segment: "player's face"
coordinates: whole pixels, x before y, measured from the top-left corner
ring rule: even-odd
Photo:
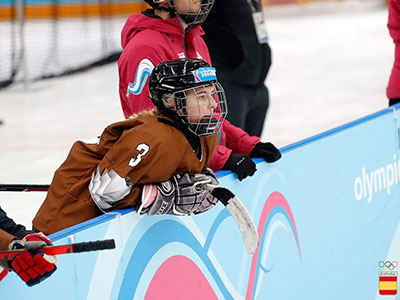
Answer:
[[[196,123],[201,119],[208,119],[213,116],[215,110],[217,106],[216,97],[217,97],[214,86],[205,86],[189,90],[186,93],[186,109],[188,117],[188,121],[192,123]]]
[[[201,4],[201,0],[170,0],[173,2],[175,10],[177,13],[186,14],[194,13],[198,13],[202,10],[200,8]]]

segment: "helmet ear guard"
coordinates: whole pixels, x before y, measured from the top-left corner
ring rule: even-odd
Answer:
[[[163,95],[162,100],[163,104],[167,110],[176,111],[176,105],[173,94],[165,94],[167,95]],[[171,98],[174,103],[169,102],[172,100],[170,100]]]
[[[162,98],[163,106],[169,111],[175,114],[176,113],[184,107],[184,103],[183,105],[182,100],[177,94],[181,93],[182,92],[179,92],[171,94],[166,94],[162,96]]]

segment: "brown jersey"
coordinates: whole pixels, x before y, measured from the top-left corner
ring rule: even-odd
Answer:
[[[97,143],[78,141],[74,143],[66,160],[55,173],[46,198],[33,220],[33,225],[39,230],[46,234],[50,234],[100,215],[100,211],[92,200],[88,187],[93,173],[99,165],[100,174],[103,170],[114,170],[121,178],[125,178],[128,183],[133,184],[131,192],[114,206],[113,209],[130,208],[136,208],[140,205],[141,189],[142,184],[160,182],[167,180],[175,174],[184,173],[200,173],[206,168],[216,148],[218,139],[217,135],[201,138],[201,150],[200,159],[196,155],[182,131],[164,122],[160,122],[158,118],[165,118],[158,115],[143,116],[113,124],[106,128]]]

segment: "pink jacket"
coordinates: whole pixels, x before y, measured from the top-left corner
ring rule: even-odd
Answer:
[[[154,107],[149,97],[148,86],[148,78],[153,67],[161,61],[188,57],[204,59],[211,64],[209,52],[202,37],[203,31],[200,26],[195,26],[185,33],[178,17],[166,20],[150,17],[140,13],[129,17],[121,33],[123,52],[118,62],[119,74],[119,91],[122,108],[126,118],[135,113]],[[220,133],[219,144],[209,166],[215,171],[220,171],[232,153],[241,153],[249,155],[254,146],[260,141],[258,137],[252,137],[226,120]]]
[[[387,97],[390,99],[396,98],[400,98],[400,0],[389,0],[388,7],[389,5],[389,11],[388,28],[391,36],[395,44],[395,58],[394,63],[389,82],[387,89]]]

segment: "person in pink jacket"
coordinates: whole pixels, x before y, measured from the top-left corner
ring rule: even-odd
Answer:
[[[144,0],[154,9],[148,9],[139,14],[131,15],[122,30],[121,37],[123,52],[118,62],[119,76],[119,91],[122,109],[126,118],[138,112],[152,108],[153,105],[149,97],[148,84],[148,78],[155,65],[163,61],[181,58],[200,58],[211,64],[209,51],[202,37],[204,33],[200,25],[205,20],[213,5],[215,0]],[[243,130],[225,120],[219,138],[219,144],[209,166],[213,171],[228,170],[235,172],[240,180],[253,175],[257,168],[251,158],[256,157],[263,158],[268,162],[274,162],[282,156],[279,151],[272,143],[262,143],[258,137],[250,136]]]
[[[400,0],[389,0],[388,5],[389,10],[388,25],[389,32],[392,38],[395,45],[395,58],[387,89],[387,96],[389,100],[389,106],[400,102]]]

